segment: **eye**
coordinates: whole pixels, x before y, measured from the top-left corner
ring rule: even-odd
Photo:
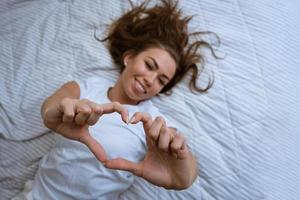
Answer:
[[[150,63],[146,61],[145,62],[145,63],[148,69],[151,70],[153,69],[152,65]]]
[[[159,79],[159,83],[164,86],[165,84],[165,82],[161,79]]]

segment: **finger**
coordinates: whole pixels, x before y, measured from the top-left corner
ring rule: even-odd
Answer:
[[[108,113],[118,112],[121,116],[122,120],[126,123],[128,123],[129,119],[128,118],[128,112],[126,108],[122,106],[119,102],[115,102],[111,103],[105,104],[102,105],[103,113],[104,114],[110,114]]]
[[[172,154],[174,157],[178,157],[182,152],[180,151],[184,150],[184,151],[186,150],[186,146],[185,139],[181,134],[176,134],[174,138],[171,143],[170,147]]]
[[[149,130],[149,135],[152,140],[157,141],[159,137],[161,130],[164,127],[166,127],[166,123],[164,119],[161,117],[156,117],[152,124],[151,123],[151,128]],[[165,128],[162,131],[166,132]]]
[[[86,121],[86,124],[91,125],[93,125],[97,123],[101,115],[97,114],[93,112],[92,112]]]
[[[167,128],[164,126],[163,125],[161,129],[160,129],[158,141],[158,148],[164,151],[165,152],[169,152],[169,148],[171,140],[171,136],[170,133],[167,132]]]
[[[122,158],[115,158],[117,159],[107,160],[104,166],[110,169],[121,170],[129,171],[137,176],[142,176],[142,164],[140,163],[135,163]]]
[[[86,145],[95,156],[97,159],[103,163],[105,163],[107,159],[105,150],[104,149],[101,144],[98,143],[92,136],[88,135],[84,136],[85,137],[80,138],[80,142],[81,142]]]
[[[182,146],[178,152],[177,153],[177,158],[179,159],[183,159],[187,157],[189,150],[188,152],[188,148],[185,141]]]
[[[90,115],[86,121],[86,122],[88,125],[92,125],[96,124],[100,117],[103,113],[103,110],[101,106],[97,104],[93,104],[91,105],[92,111]]]
[[[171,143],[171,146],[170,147],[172,152],[176,152],[180,150],[184,142],[184,138],[179,134],[176,134],[174,138]]]
[[[75,123],[79,125],[85,125],[87,120],[91,114],[91,109],[89,105],[85,104],[77,104],[76,107],[76,111],[77,113],[74,120],[75,120]]]
[[[68,98],[64,98],[61,102],[59,106],[59,109],[61,113],[63,113],[62,121],[64,122],[68,122],[69,123],[73,121],[75,114],[75,104],[73,100]]]
[[[149,130],[151,126],[152,122],[152,118],[150,114],[143,112],[145,113],[140,112],[136,112],[132,117],[130,121],[130,123],[135,124],[141,121],[143,123],[144,129]]]
[[[177,129],[173,127],[168,127],[168,131],[171,137],[171,140],[173,140],[177,134]]]

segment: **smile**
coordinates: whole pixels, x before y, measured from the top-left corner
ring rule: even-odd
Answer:
[[[136,79],[135,80],[135,88],[139,93],[143,93],[146,94],[147,92],[144,86]]]

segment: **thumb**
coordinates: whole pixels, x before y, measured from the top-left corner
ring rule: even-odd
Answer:
[[[104,149],[101,144],[96,141],[90,134],[88,134],[80,138],[80,143],[81,142],[86,145],[95,156],[97,159],[103,163],[105,163],[107,158],[106,155],[106,153]]]
[[[128,171],[136,175],[141,177],[142,176],[143,162],[137,163],[132,162],[122,158],[117,158],[115,159],[107,160],[105,164],[105,167],[110,169],[121,170]]]

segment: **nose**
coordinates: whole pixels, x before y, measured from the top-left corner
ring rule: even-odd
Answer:
[[[156,76],[156,74],[154,73],[150,73],[148,74],[144,77],[144,80],[147,87],[152,87],[150,86],[154,83]]]

